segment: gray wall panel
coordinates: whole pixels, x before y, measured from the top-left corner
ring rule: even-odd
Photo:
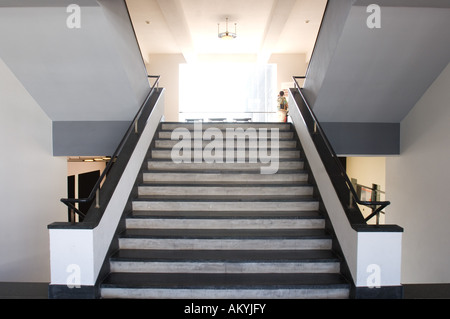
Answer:
[[[63,121],[53,122],[53,156],[107,156],[113,154],[129,126],[131,122],[125,121],[77,121],[73,122]]]
[[[400,124],[396,123],[337,123],[326,122],[321,125],[334,149],[338,155],[375,155],[380,156],[399,155],[400,151]]]

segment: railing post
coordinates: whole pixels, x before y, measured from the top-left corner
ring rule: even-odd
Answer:
[[[349,208],[353,208],[353,196],[352,192],[349,192]]]
[[[349,208],[353,208],[353,206],[354,198],[353,193],[350,188],[349,190],[349,194],[350,196]],[[354,189],[358,188],[357,187],[357,179],[353,178],[351,178],[351,183]]]
[[[95,207],[98,208],[100,208],[100,197],[99,199],[100,195],[100,191],[99,187],[96,191],[96,203]]]
[[[69,208],[68,213],[68,222],[70,223],[74,223],[76,222],[75,217],[75,213],[73,209],[71,208]]]
[[[372,188],[373,190],[371,198],[372,201],[379,201],[380,199],[379,191],[380,189],[380,185],[374,184],[372,184]],[[376,219],[376,225],[379,225],[380,221],[380,216],[381,210],[377,212]],[[378,208],[376,205],[374,209],[376,209]]]

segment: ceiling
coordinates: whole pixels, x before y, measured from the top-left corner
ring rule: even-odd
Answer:
[[[251,55],[267,62],[271,54],[295,54],[304,53],[308,62],[316,40],[326,5],[327,0],[185,0],[126,0],[133,24],[143,56],[146,62],[150,54],[183,54],[187,61],[193,61],[203,56],[232,54],[237,55]],[[234,31],[234,24],[237,23],[237,38],[233,40],[220,40],[217,35],[219,26],[222,33],[226,28],[226,18],[229,18],[229,31]]]

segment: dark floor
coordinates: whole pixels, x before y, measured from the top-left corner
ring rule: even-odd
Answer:
[[[48,283],[14,283],[2,282],[0,285],[0,299],[48,299]],[[450,299],[450,284],[419,284],[417,285],[404,285],[404,299]]]
[[[26,283],[4,282],[0,282],[0,299],[48,299],[48,283]]]

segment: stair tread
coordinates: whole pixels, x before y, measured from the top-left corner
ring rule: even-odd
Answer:
[[[258,141],[262,139],[269,142],[269,146],[272,140],[276,140],[280,142],[297,142],[294,138],[288,137],[280,137],[277,139],[273,138],[269,135],[266,137],[268,138],[262,137],[253,138],[249,140],[252,141]],[[177,139],[173,139],[170,137],[160,137],[158,135],[155,139],[155,142],[164,142],[169,141],[178,142],[181,140]],[[192,136],[190,140],[193,142],[196,141],[197,143],[200,141],[207,143],[211,143],[211,141],[209,140],[205,140],[201,138],[194,137]],[[245,139],[243,138],[236,138],[235,136],[234,141],[242,141]],[[249,141],[248,137],[246,137],[245,140],[247,142]],[[163,132],[171,132],[166,130],[167,131],[160,131]],[[226,135],[224,138],[225,142],[226,140]],[[285,132],[291,132],[289,131],[282,131]]]
[[[228,151],[247,151],[245,152],[254,151],[259,151],[261,147],[250,147],[246,146],[240,147],[228,147],[228,148],[224,145],[223,147],[217,148],[223,150],[224,157],[222,158],[226,159],[227,150]],[[276,150],[280,152],[297,152],[301,153],[299,149],[295,147],[276,147]],[[158,152],[172,152],[172,148],[154,147],[150,150]],[[198,147],[196,146],[192,146],[190,147],[186,147],[183,149],[193,151],[197,150],[201,151],[205,149],[203,146]],[[266,148],[269,153],[272,148],[270,143],[267,144],[269,144]],[[257,152],[258,154],[259,156],[259,152]],[[193,155],[192,158],[194,157]]]
[[[227,151],[259,151],[260,147],[240,147],[228,148],[225,146],[222,148],[217,148],[223,150],[224,157],[223,155],[224,162],[226,162],[226,157]],[[277,147],[276,150],[280,152],[300,152],[299,148],[293,147]],[[171,148],[154,147],[153,146],[152,151],[161,152],[172,152]],[[205,148],[203,147],[193,147],[195,146],[187,148],[187,147],[183,148],[186,150],[192,151],[193,154],[195,150],[201,151]],[[269,143],[267,147],[268,154],[272,148]],[[259,152],[257,152],[258,157],[258,159],[260,155]],[[191,157],[194,158],[194,156]],[[265,155],[268,156],[270,155]]]
[[[270,262],[276,263],[289,262],[338,262],[339,258],[330,250],[238,250],[153,250],[131,249],[121,249],[111,257],[111,261],[156,262],[227,262],[231,263],[240,262],[251,262],[255,263]]]
[[[235,195],[231,196],[215,195],[200,195],[196,196],[186,195],[142,195],[132,200],[136,202],[169,201],[196,202],[207,202],[211,201],[218,202],[317,202],[318,200],[309,195],[294,196],[290,195],[268,195],[266,196],[262,195],[258,196],[250,195]]]
[[[165,158],[161,158],[147,157],[146,160],[148,162],[162,162],[172,163],[174,162],[170,159]],[[281,162],[288,163],[301,162],[305,160],[302,158],[279,158],[278,161]],[[256,164],[262,164],[260,163],[254,163],[244,162],[246,163],[237,163],[239,164],[249,164],[247,165]],[[219,164],[226,164],[233,165],[238,164],[236,163],[228,163],[225,161],[222,163]],[[207,162],[197,163],[193,162],[189,164],[204,164]],[[179,165],[181,164],[176,164]]]
[[[233,175],[238,175],[242,174],[246,175],[250,174],[255,175],[261,175],[261,170],[259,168],[252,170],[235,170],[229,171],[231,170],[211,169],[204,169],[200,172],[191,172],[193,171],[188,169],[182,170],[177,170],[175,171],[166,169],[164,170],[144,170],[143,173],[146,174],[194,174],[196,175],[201,174],[222,175],[220,174]],[[280,175],[284,174],[288,175],[295,174],[308,174],[308,172],[304,170],[300,169],[282,169],[273,174],[269,175]],[[180,164],[174,163],[174,167]]]
[[[206,130],[210,128],[216,129],[220,131],[224,134],[224,139],[226,136],[226,130],[230,128],[238,128],[244,125],[230,125],[231,123],[213,123],[207,124],[203,123],[201,131],[203,135]],[[276,125],[273,127],[269,127],[269,128],[265,127],[267,125],[252,125],[247,124],[244,126],[249,126],[248,128],[244,129],[244,131],[252,127],[256,129],[255,133],[259,135],[259,129],[267,128],[267,134],[269,136],[272,134],[270,128],[277,128],[280,133],[288,133],[292,132],[292,128],[288,126]],[[159,132],[167,132],[172,133],[176,129],[181,128],[186,129],[190,132],[195,132],[194,124],[188,125],[183,124],[179,126],[174,128],[162,127]],[[244,132],[241,133],[234,131],[229,134],[237,135],[236,134],[249,135]]]
[[[342,275],[325,273],[321,274],[303,273],[287,274],[248,274],[222,273],[218,274],[194,273],[155,273],[111,273],[102,284],[102,288],[126,288],[130,287],[143,289],[147,288],[176,289],[279,289],[293,289],[304,288],[327,289],[331,286],[335,288],[349,288],[349,283]]]
[[[167,219],[171,218],[175,219],[179,218],[192,219],[212,218],[217,219],[287,219],[323,219],[324,217],[317,211],[278,211],[276,212],[252,211],[182,211],[137,211],[130,214],[128,218],[138,219],[157,218],[162,218]]]
[[[330,239],[331,237],[322,229],[127,229],[120,234],[120,238],[124,238],[143,239],[147,238],[170,239],[239,239],[255,240],[258,239],[287,239]]]
[[[226,189],[235,188],[256,188],[260,187],[267,188],[275,188],[279,187],[286,188],[313,187],[314,186],[307,182],[293,182],[289,184],[280,184],[276,182],[269,184],[265,183],[261,184],[254,183],[250,184],[233,184],[213,183],[215,182],[207,183],[203,183],[201,182],[193,184],[191,183],[185,183],[182,181],[176,183],[175,182],[169,185],[162,183],[158,184],[157,182],[154,183],[144,182],[138,185],[138,187],[187,187],[191,188],[200,187],[218,187]]]

